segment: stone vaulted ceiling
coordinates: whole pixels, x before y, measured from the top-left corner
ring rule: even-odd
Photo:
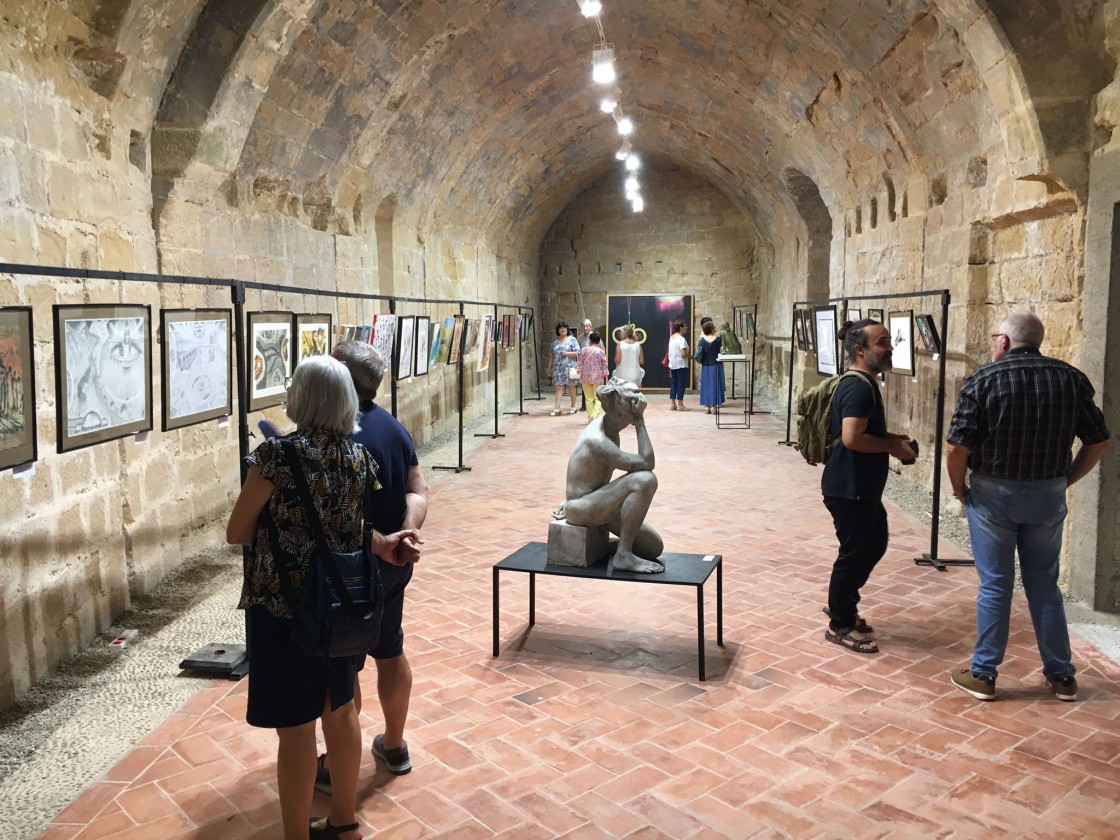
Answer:
[[[379,0],[249,0],[164,4],[116,1],[82,6],[102,50],[87,45],[83,67],[104,94],[126,104],[151,137],[156,204],[172,195],[202,202],[220,196],[306,216],[315,227],[348,231],[368,223],[378,205],[391,199],[423,229],[457,228],[531,247],[568,201],[609,169],[620,141],[612,121],[597,111],[598,91],[590,82],[590,54],[598,39],[594,24],[581,17],[575,0]],[[1048,167],[1046,126],[1038,121],[1017,56],[995,15],[999,11],[1036,53],[1062,52],[1066,33],[1092,26],[1093,3],[1022,2],[996,11],[972,0],[665,0],[606,0],[601,22],[615,48],[624,108],[634,118],[636,151],[673,158],[723,191],[765,231],[779,227],[778,215],[795,213],[782,173],[792,171],[813,180],[830,212],[840,212],[890,184],[891,191],[973,153],[1000,160],[1020,177],[1035,175]],[[1061,114],[1068,120],[1079,99],[1066,96]]]

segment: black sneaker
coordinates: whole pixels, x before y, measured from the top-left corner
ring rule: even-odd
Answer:
[[[326,753],[318,757],[314,787],[317,790],[327,795],[332,795],[333,792],[329,770],[325,768]]]
[[[397,749],[387,750],[383,747],[383,734],[379,734],[373,739],[372,751],[374,756],[385,763],[389,772],[394,775],[405,775],[411,771],[412,767],[406,743]]]

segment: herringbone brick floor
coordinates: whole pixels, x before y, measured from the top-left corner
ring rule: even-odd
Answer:
[[[660,396],[647,414],[661,483],[649,518],[673,552],[724,554],[726,648],[714,646],[714,582],[708,584],[708,682],[696,680],[694,597],[684,588],[538,578],[536,627],[526,630],[527,577],[503,575],[502,654],[491,658],[491,566],[527,542],[545,539],[550,512],[561,499],[566,458],[586,416],[548,418],[547,403],[533,403],[533,414],[505,423],[506,437],[484,444],[467,460],[474,470],[443,482],[432,494],[425,557],[410,589],[405,628],[416,680],[408,738],[415,768],[408,776],[392,778],[367,755],[361,772],[360,815],[369,838],[711,838],[1118,837],[1120,828],[1120,669],[1091,646],[1074,639],[1083,700],[1069,705],[1052,700],[1043,685],[1025,602],[1016,596],[1010,649],[995,703],[979,704],[948,684],[948,671],[970,658],[976,573],[967,567],[940,573],[911,562],[929,546],[927,525],[890,506],[892,546],[865,591],[864,613],[878,629],[881,655],[859,656],[824,642],[822,606],[834,545],[831,522],[819,499],[819,472],[776,443],[785,429],[771,418],[755,416],[753,431],[718,430],[704,412],[671,413]],[[44,838],[265,838],[279,835],[274,732],[250,729],[243,721],[246,685],[215,682],[206,687],[56,817]],[[363,723],[367,742],[380,728],[371,667],[365,673]],[[316,813],[325,813],[327,801],[317,794]]]

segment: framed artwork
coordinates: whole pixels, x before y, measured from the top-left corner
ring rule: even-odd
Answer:
[[[355,326],[355,332],[354,339],[364,343],[372,343],[373,337],[373,325]]]
[[[934,322],[933,315],[915,315],[915,322],[919,336],[925,350],[936,357],[941,352],[939,335]]]
[[[305,357],[323,355],[329,353],[331,349],[328,339],[332,334],[332,319],[330,314],[296,314],[295,319],[296,335],[295,346],[296,352],[294,361],[296,365]]]
[[[442,319],[438,329],[434,331],[432,338],[432,345],[429,358],[429,367],[433,367],[439,362],[443,348],[450,343],[454,325],[454,316],[447,316]]]
[[[520,339],[522,334],[523,320],[523,315],[519,313],[514,316],[514,343],[517,343]]]
[[[499,319],[498,315],[496,313],[490,316],[491,320],[491,333],[492,343],[496,345],[500,344],[502,337],[502,323]]]
[[[22,466],[37,460],[37,435],[34,396],[34,377],[32,308],[28,307],[0,307],[0,470]]]
[[[481,341],[481,350],[477,364],[476,370],[480,372],[488,370],[490,358],[490,351],[493,338],[493,326],[496,320],[490,313],[483,316],[480,330],[482,334]]]
[[[802,319],[800,310],[794,310],[793,315],[793,324],[795,335],[797,349],[804,351],[808,348],[805,340],[804,323]]]
[[[814,329],[817,342],[817,358],[816,365],[817,373],[822,376],[832,376],[838,374],[837,339],[837,311],[835,306],[817,308],[813,311]]]
[[[395,362],[395,379],[400,380],[408,378],[413,374],[413,355],[415,347],[415,336],[416,320],[415,316],[402,316],[398,318],[397,339],[394,358]]]
[[[612,369],[615,349],[620,339],[621,328],[629,324],[633,325],[645,358],[642,390],[668,390],[670,383],[670,370],[659,363],[667,353],[673,322],[679,319],[689,326],[689,334],[686,338],[690,348],[695,348],[694,299],[692,294],[608,294],[606,331],[602,335],[609,364]],[[546,353],[555,335],[547,325],[541,336],[542,346]],[[689,380],[686,386],[691,389],[694,366],[689,365]]]
[[[461,314],[454,317],[454,323],[452,331],[452,336],[448,346],[448,353],[447,364],[452,365],[457,364],[460,358],[465,318]]]
[[[803,320],[807,352],[816,352],[816,341],[812,311],[807,309],[803,309],[801,315]]]
[[[913,319],[911,310],[890,312],[888,325],[892,341],[893,350],[892,373],[913,376],[915,367],[914,360]]]
[[[371,343],[383,361],[390,366],[394,363],[395,357],[394,353],[397,328],[397,316],[393,314],[380,314],[375,316],[374,322],[370,328],[370,336],[365,339]]]
[[[464,319],[463,335],[461,352],[463,356],[472,354],[477,346],[479,338],[479,323],[478,319]]]
[[[863,319],[862,313],[862,309],[849,309],[847,313],[847,320],[853,322],[853,323]]]
[[[868,309],[868,313],[867,317],[880,323],[884,323],[883,313],[882,309],[873,309]]]
[[[57,440],[58,453],[70,451],[152,429],[151,358],[151,311],[148,305],[57,305],[53,307],[55,348]]]
[[[429,344],[430,318],[426,316],[417,317],[414,359],[414,372],[416,376],[427,375],[429,367]]]
[[[232,335],[232,314],[229,310],[213,309],[163,309],[160,323],[162,387],[161,391],[161,430],[166,431],[232,415],[231,345]]]
[[[293,372],[292,346],[293,316],[287,312],[249,312],[248,317],[249,347],[249,397],[247,410],[251,412],[283,403],[286,399],[288,382]]]
[[[755,315],[751,313],[744,312],[742,317],[743,325],[743,331],[741,334],[744,340],[748,339],[753,341],[756,335],[757,327]]]

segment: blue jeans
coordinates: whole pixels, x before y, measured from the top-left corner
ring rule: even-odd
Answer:
[[[688,368],[670,369],[670,375],[671,379],[670,384],[670,400],[676,400],[683,401],[688,379]]]
[[[1016,481],[971,474],[967,510],[973,556],[980,580],[977,598],[977,639],[970,670],[995,678],[1007,646],[1015,573],[1015,553],[1018,548],[1020,569],[1046,678],[1058,679],[1075,675],[1062,596],[1058,586],[1059,559],[1066,508],[1067,480]]]

